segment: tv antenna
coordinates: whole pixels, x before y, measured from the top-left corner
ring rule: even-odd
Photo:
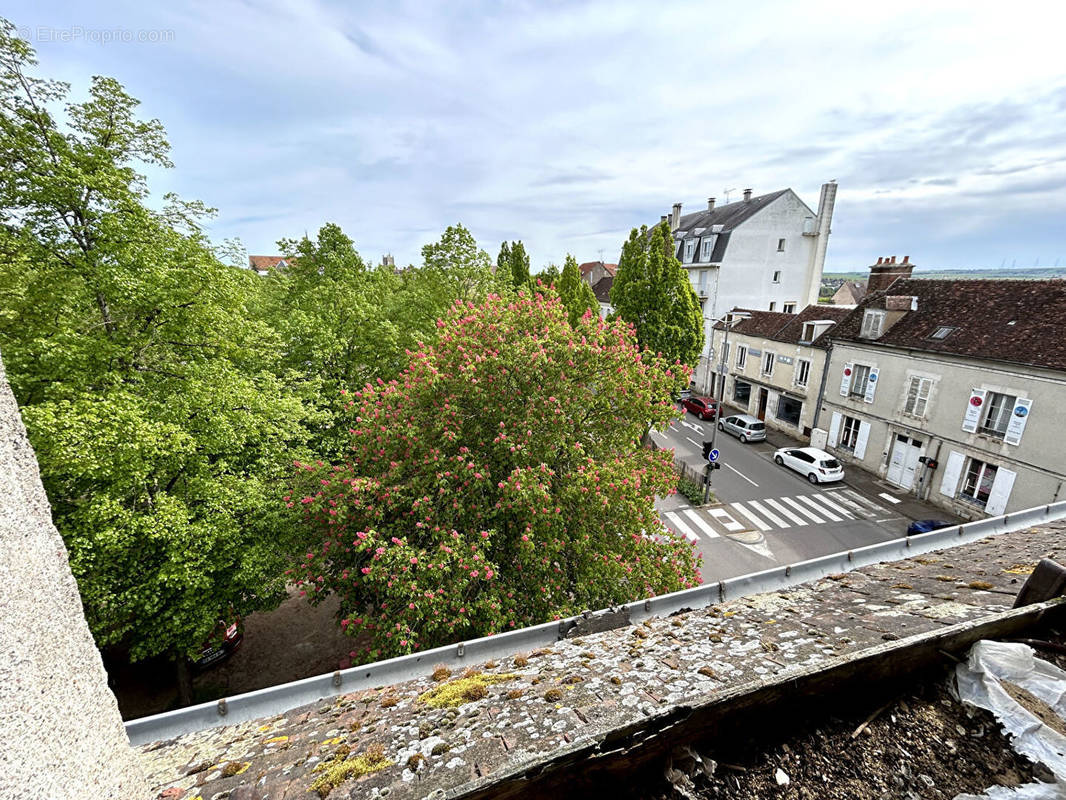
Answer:
[[[738,190],[735,187],[731,189],[724,189],[723,192],[726,198],[726,204],[730,203],[730,194]]]
[[[598,253],[600,257],[600,262],[603,263],[603,257],[605,250],[604,248],[599,248]]]

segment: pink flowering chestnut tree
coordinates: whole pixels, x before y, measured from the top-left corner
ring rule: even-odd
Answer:
[[[410,365],[395,381],[375,383],[344,397],[351,448],[344,464],[299,464],[296,486],[286,502],[312,526],[319,545],[305,553],[292,576],[313,603],[334,592],[341,599],[341,626],[365,647],[364,658],[380,658],[547,621],[563,616],[697,585],[699,557],[690,544],[663,531],[653,504],[655,496],[672,493],[675,481],[669,452],[654,452],[639,445],[649,426],[664,427],[676,413],[669,392],[688,381],[688,370],[637,346],[632,328],[621,322],[607,324],[589,312],[572,328],[558,296],[548,293],[456,305],[439,324],[439,341],[410,354]]]

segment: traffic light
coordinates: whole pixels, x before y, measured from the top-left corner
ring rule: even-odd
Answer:
[[[707,460],[710,452],[712,448],[712,442],[706,441],[702,445],[702,456],[704,460]]]

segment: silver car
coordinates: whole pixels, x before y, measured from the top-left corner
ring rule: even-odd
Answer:
[[[754,416],[746,414],[740,414],[721,418],[718,424],[718,429],[738,437],[742,443],[766,440],[765,424]]]

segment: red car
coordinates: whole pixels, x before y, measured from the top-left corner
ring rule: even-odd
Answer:
[[[717,401],[709,397],[691,397],[681,401],[685,410],[704,420],[713,419],[717,411]]]

